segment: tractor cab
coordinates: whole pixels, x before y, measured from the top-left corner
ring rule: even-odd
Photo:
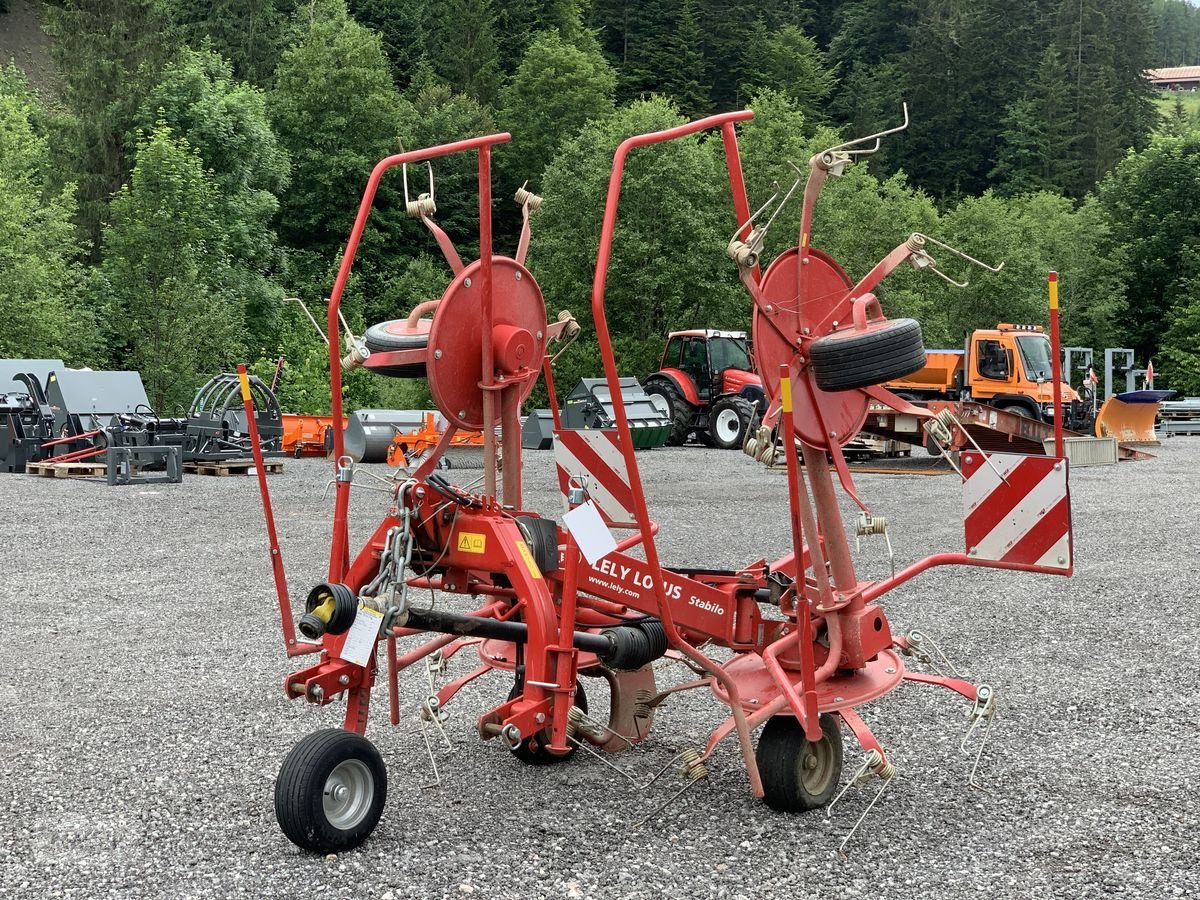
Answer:
[[[693,330],[671,334],[660,364],[660,370],[676,369],[687,375],[695,387],[697,400],[705,402],[726,393],[737,394],[746,383],[759,384],[759,379],[754,375],[745,331]]]

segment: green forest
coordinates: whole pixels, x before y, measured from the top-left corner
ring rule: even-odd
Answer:
[[[1180,0],[787,0],[769,5],[701,0],[49,0],[39,6],[55,76],[35,85],[15,64],[0,71],[0,357],[63,357],[69,365],[139,370],[160,412],[187,405],[199,383],[243,360],[267,374],[280,354],[288,360],[278,394],[287,412],[328,410],[326,350],[293,298],[300,298],[320,317],[370,169],[390,153],[503,130],[513,135],[494,155],[496,252],[513,253],[522,220],[512,194],[524,183],[546,200],[534,217],[529,262],[552,314],[569,308],[585,334],[558,362],[560,385],[600,371],[588,306],[603,204],[614,149],[623,138],[714,112],[750,107],[757,115],[738,132],[751,202],[761,204],[824,146],[899,124],[907,102],[912,126],[824,189],[812,238],[857,277],[916,230],[991,263],[1005,262],[1001,274],[973,272],[966,290],[907,268],[890,277],[880,292],[886,314],[921,319],[928,347],[959,345],[967,332],[1002,321],[1045,322],[1047,271],[1060,272],[1066,345],[1136,348],[1140,364],[1153,358],[1160,385],[1200,394],[1200,122],[1182,101],[1160,103],[1142,72],[1156,66],[1200,63],[1200,12]],[[719,141],[696,137],[635,154],[628,168],[607,297],[622,373],[643,377],[654,368],[667,331],[692,327],[748,328],[750,302],[723,250],[735,228]],[[451,276],[427,230],[405,215],[399,172],[385,178],[343,305],[354,330],[402,315],[443,290]],[[439,221],[467,259],[477,252],[475,158],[461,154],[433,164]],[[345,386],[350,407],[427,405],[424,384],[353,373]],[[791,203],[772,228],[766,259],[796,243],[800,203]]]

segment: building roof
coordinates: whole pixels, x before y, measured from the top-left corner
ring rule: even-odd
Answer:
[[[1147,77],[1153,82],[1171,82],[1183,80],[1195,80],[1200,81],[1200,66],[1185,66],[1183,67],[1174,67],[1153,69],[1147,70]]]

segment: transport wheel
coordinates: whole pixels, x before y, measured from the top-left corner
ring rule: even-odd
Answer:
[[[904,318],[873,323],[864,331],[849,329],[837,331],[816,340],[810,345],[810,360],[818,387],[825,391],[843,391],[880,384],[914,373],[926,365],[926,357],[920,325],[916,320]]]
[[[827,713],[821,715],[819,720],[823,736],[816,742],[808,741],[796,717],[784,715],[773,716],[764,728],[756,748],[756,758],[764,788],[764,801],[773,809],[785,812],[799,812],[822,807],[831,800],[839,782],[842,768],[842,740],[836,717]]]
[[[663,380],[655,380],[645,388],[647,394],[658,395],[666,401],[672,421],[672,428],[666,443],[671,446],[683,445],[692,429],[693,409],[673,383]]]
[[[308,735],[299,741],[284,760],[275,787],[275,809],[278,822],[285,835],[302,849],[325,854],[354,849],[363,843],[378,823],[386,800],[387,782],[383,760],[374,745],[363,736],[341,729],[326,729]]]
[[[545,729],[525,739],[516,747],[511,750],[514,757],[529,765],[548,765],[563,761],[574,755],[576,748],[572,746],[567,754],[557,755],[549,752],[545,746],[550,740],[549,729]],[[587,699],[582,683],[577,681],[573,705],[586,713],[588,709]],[[515,699],[521,692],[520,685],[514,685],[508,699]]]
[[[376,324],[367,329],[363,339],[367,349],[373,352],[384,352],[427,348],[429,338],[427,322],[417,334],[405,333],[407,319],[397,319]],[[394,377],[423,378],[427,375],[426,364],[422,362],[411,364],[386,367],[374,369],[376,373]]]
[[[741,397],[727,396],[714,403],[709,417],[712,439],[715,446],[721,449],[740,449],[744,441],[751,420],[754,414],[754,405]]]

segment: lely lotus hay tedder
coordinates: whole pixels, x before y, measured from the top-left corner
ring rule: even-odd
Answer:
[[[662,564],[624,405],[616,402],[614,430],[562,429],[551,381],[558,481],[568,510],[561,523],[523,509],[519,410],[541,371],[550,379],[548,344],[577,329],[569,315],[549,320],[539,286],[523,262],[536,198],[519,193],[526,220],[515,259],[493,253],[490,156],[509,135],[492,135],[388,157],[371,174],[329,303],[330,334],[380,179],[390,169],[467,151],[478,155],[479,258],[464,266],[433,219],[432,197],[408,205],[435,233],[455,275],[441,298],[388,326],[394,346],[364,355],[367,369],[425,374],[448,427],[439,444],[416,468],[393,476],[382,520],[360,552],[349,552],[348,512],[357,467],[344,455],[342,432],[335,432],[333,535],[327,581],[311,588],[302,618],[293,620],[265,479],[260,477],[287,654],[314,660],[285,678],[285,694],[320,706],[344,700],[343,727],[310,733],[286,756],[276,784],[275,809],[284,834],[303,849],[325,853],[355,848],[374,830],[385,804],[384,759],[365,736],[375,683],[386,684],[391,723],[400,723],[400,676],[415,663],[429,671],[458,654],[478,656],[476,667],[434,689],[420,707],[421,719],[440,726],[463,686],[492,672],[503,674],[494,701],[476,719],[478,735],[508,750],[496,765],[552,763],[572,757],[605,760],[649,739],[657,706],[679,690],[708,690],[730,713],[703,745],[686,749],[674,759],[687,785],[706,774],[706,762],[726,737],[736,740],[754,794],[776,810],[792,812],[829,806],[842,780],[844,728],[863,746],[857,774],[889,781],[895,768],[857,710],[909,681],[940,686],[961,694],[970,705],[970,735],[985,737],[996,707],[992,689],[950,675],[907,672],[905,658],[927,659],[928,640],[894,635],[880,601],[888,591],[936,565],[983,566],[1067,575],[1073,568],[1065,460],[963,452],[966,550],[922,558],[881,581],[859,580],[835,492],[834,473],[861,508],[858,534],[883,534],[887,526],[858,499],[840,449],[859,432],[872,400],[928,420],[929,432],[944,442],[958,425],[946,415],[935,418],[876,385],[911,372],[925,361],[919,324],[885,318],[872,289],[898,264],[937,268],[920,235],[908,238],[858,283],[809,241],[813,207],[825,179],[879,145],[877,136],[832,148],[811,160],[798,244],[761,273],[757,263],[766,229],[755,224],[744,187],[735,126],[753,115],[743,110],[624,140],[615,154],[599,245],[591,305],[608,386],[619,397],[617,366],[605,312],[605,291],[625,162],[632,151],[717,128],[723,143],[738,232],[728,250],[751,296],[758,362],[769,401],[766,424],[803,449],[787,455],[788,515],[777,523],[781,537],[790,533],[791,552],[776,560],[754,559],[736,571],[682,569]],[[487,447],[481,488],[452,484],[436,466],[458,430],[482,431]],[[610,700],[607,718],[587,710],[581,680],[607,680]],[[654,662],[667,655],[688,664],[689,680],[662,687]],[[332,417],[342,420],[342,361],[331,351]],[[442,593],[436,606],[416,601],[426,589]],[[496,465],[497,428],[505,465]],[[446,595],[462,595],[460,613]]]

